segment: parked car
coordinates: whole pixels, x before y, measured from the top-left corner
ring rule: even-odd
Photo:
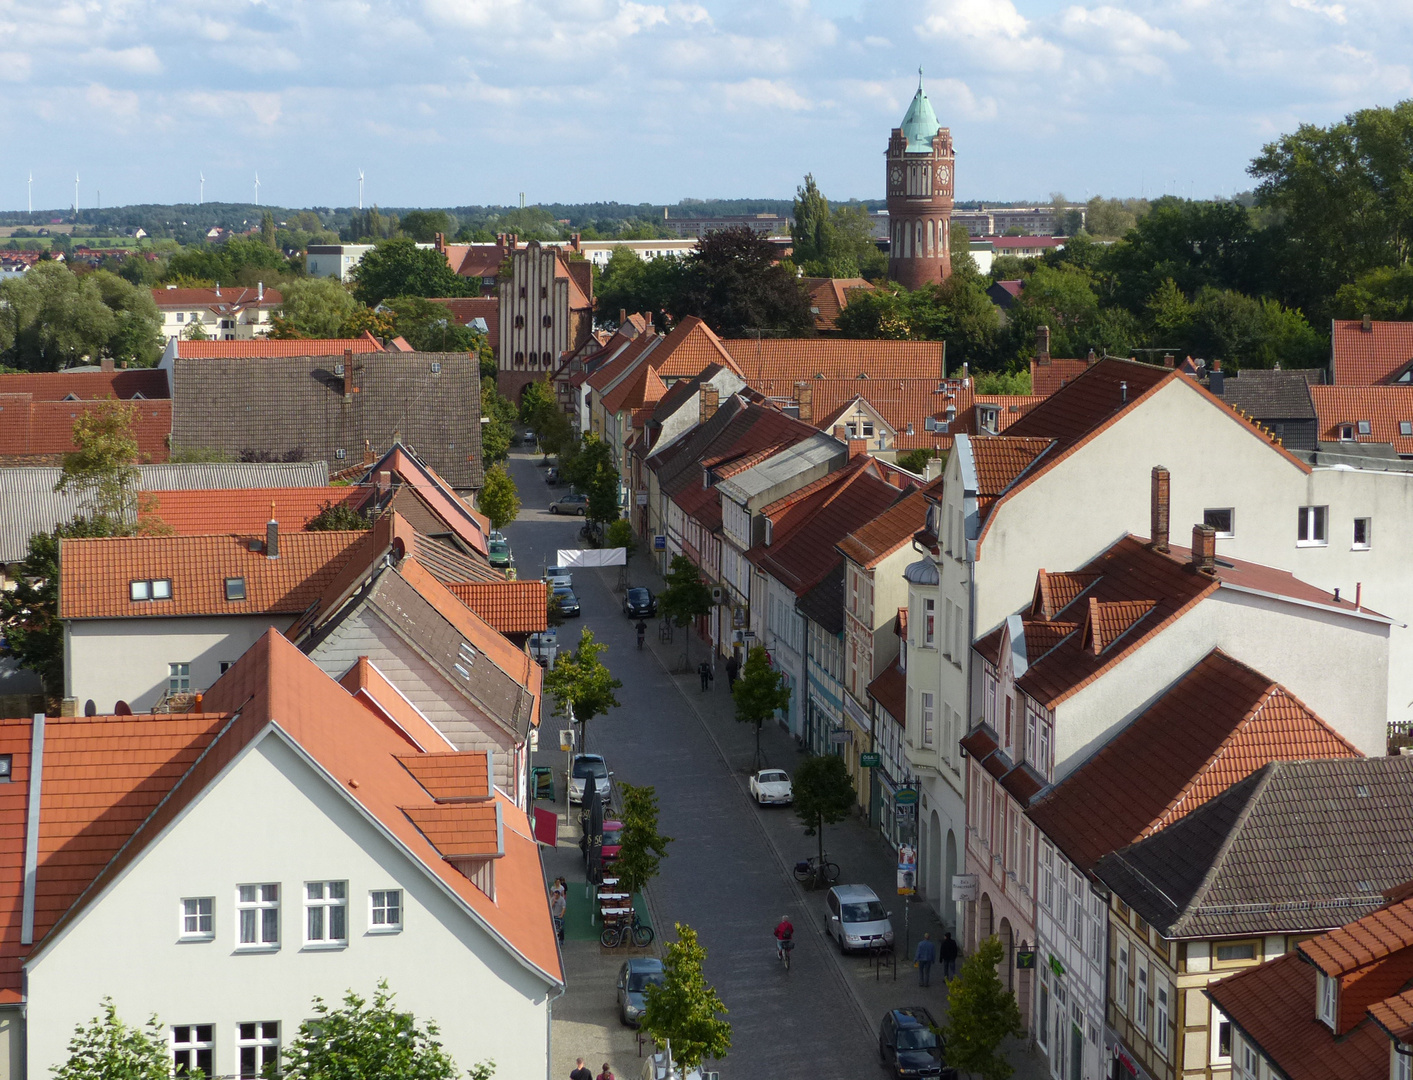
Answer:
[[[607,801],[611,790],[610,775],[602,755],[592,754],[577,754],[573,760],[568,785],[568,796],[570,804],[582,804],[587,783],[591,778],[596,785],[602,798]]]
[[[572,586],[572,575],[569,568],[557,566],[550,566],[545,569],[543,577],[551,589]]]
[[[558,650],[557,639],[557,632],[552,628],[540,632],[532,633],[529,638],[529,649],[531,657],[544,667],[549,668],[553,667],[556,659]]]
[[[550,504],[548,509],[551,514],[565,514],[585,516],[587,507],[587,495],[572,492],[561,497]]]
[[[628,960],[621,966],[617,981],[617,999],[621,1023],[633,1027],[639,1026],[646,1004],[645,996],[648,985],[663,985],[665,978],[662,960],[652,957],[639,957]]]
[[[935,1077],[955,1080],[957,1072],[945,1064],[945,1040],[937,1031],[937,1024],[928,1010],[920,1005],[889,1010],[880,1023],[879,1046],[880,1058],[896,1078]]]
[[[749,782],[751,795],[759,805],[789,805],[793,799],[792,784],[789,776],[785,771],[778,769],[763,769],[753,775]]]
[[[560,478],[558,467],[551,466],[546,469],[545,476],[545,482],[550,486],[554,486],[558,485]]]
[[[553,594],[558,600],[561,615],[566,618],[578,618],[581,614],[580,604],[572,588],[566,585],[553,588]]]
[[[600,856],[602,863],[606,866],[616,860],[620,853],[623,828],[623,822],[610,818],[604,820],[602,845],[600,849]],[[579,843],[586,865],[589,858],[587,836],[582,836]]]
[[[895,939],[889,915],[872,889],[862,885],[839,885],[831,888],[827,895],[827,902],[829,919],[826,929],[836,940],[841,952],[881,945],[891,945]]]
[[[627,590],[623,602],[623,610],[625,615],[630,618],[646,618],[655,616],[657,612],[657,601],[650,589],[643,587],[635,587]]]
[[[497,568],[508,568],[514,562],[510,546],[503,537],[497,539],[494,534],[488,542],[488,560],[491,566]]]

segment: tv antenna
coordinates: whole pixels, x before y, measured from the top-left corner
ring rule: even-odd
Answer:
[[[255,174],[254,183],[254,189],[255,205],[259,207],[259,195],[260,183],[257,170]]]
[[[32,169],[28,176],[28,212],[30,217],[32,218],[33,211],[32,198],[32,186],[33,182]]]
[[[79,203],[79,184],[80,178],[78,173],[76,170],[75,183],[75,188],[74,207],[75,219],[77,218]]]
[[[359,189],[359,199],[358,206],[361,211],[363,209],[364,189],[364,172],[361,168],[358,175]]]
[[[204,203],[204,171],[199,174],[199,195],[198,204],[200,205]]]

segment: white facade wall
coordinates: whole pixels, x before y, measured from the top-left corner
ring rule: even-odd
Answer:
[[[28,965],[28,1075],[38,1078],[63,1059],[73,1028],[93,1017],[104,994],[112,997],[119,1016],[138,1024],[155,1012],[163,1025],[209,1023],[216,1027],[215,1073],[236,1074],[236,1024],[254,1021],[278,1021],[282,1046],[291,1043],[301,1022],[312,1017],[314,995],[336,1004],[349,988],[370,999],[380,978],[386,978],[401,1008],[440,1025],[443,1044],[463,1070],[486,1058],[496,1061],[497,1075],[529,1078],[548,1074],[549,986],[474,922],[465,907],[371,823],[282,739],[268,734],[248,752],[56,940]],[[304,947],[302,897],[306,881],[346,880],[349,898],[349,943],[343,948]],[[281,947],[272,951],[239,951],[235,898],[238,884],[279,883]],[[215,897],[214,941],[178,942],[180,900],[205,896]],[[402,888],[405,929],[395,934],[370,933],[369,891]]]
[[[198,323],[208,338],[220,340],[250,340],[268,335],[271,329],[271,320],[276,310],[275,305],[257,306],[253,303],[239,311],[222,315],[208,307],[196,306],[179,309],[159,308],[163,321],[162,334],[167,338],[183,336],[193,323]]]
[[[1052,1076],[1057,1080],[1069,1080],[1076,1047],[1080,1046],[1081,1076],[1097,1078],[1107,1075],[1107,1062],[1103,1059],[1106,1000],[1108,913],[1106,900],[1091,890],[1088,880],[1037,830],[1039,857],[1036,904],[1037,964],[1038,981],[1032,1029],[1046,1050]],[[1058,973],[1050,967],[1051,956],[1059,960],[1064,973]],[[1081,1032],[1082,1043],[1072,1035],[1076,1028]]]
[[[306,272],[311,277],[332,277],[341,281],[346,280],[368,251],[372,250],[373,245],[329,245],[333,250],[309,250],[306,254]]]
[[[65,622],[65,696],[77,699],[80,711],[87,700],[94,700],[99,715],[111,714],[117,701],[126,701],[136,713],[148,712],[168,688],[169,663],[189,663],[191,690],[203,691],[219,678],[222,663],[233,663],[270,628],[285,629],[294,617],[286,615],[247,615],[177,618],[139,618],[74,620]]]
[[[768,575],[758,575],[765,585],[764,616],[764,633],[757,631],[758,639],[769,651],[775,667],[785,676],[786,683],[792,690],[789,709],[785,719],[788,730],[795,735],[803,735],[804,696],[807,692],[806,672],[807,630],[805,617],[795,609],[796,596],[792,591]]]

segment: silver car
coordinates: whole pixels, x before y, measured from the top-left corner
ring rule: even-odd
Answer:
[[[872,889],[862,885],[839,885],[831,888],[827,895],[829,920],[826,931],[836,939],[841,952],[893,945],[894,933],[889,915]]]

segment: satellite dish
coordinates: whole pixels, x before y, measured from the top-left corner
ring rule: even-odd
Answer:
[[[95,701],[92,699],[88,699],[85,704],[84,709],[84,715],[87,717],[92,717],[97,715],[97,710]]]
[[[114,715],[121,716],[129,716],[133,715],[131,707],[124,701],[119,700],[116,704],[114,710]]]

